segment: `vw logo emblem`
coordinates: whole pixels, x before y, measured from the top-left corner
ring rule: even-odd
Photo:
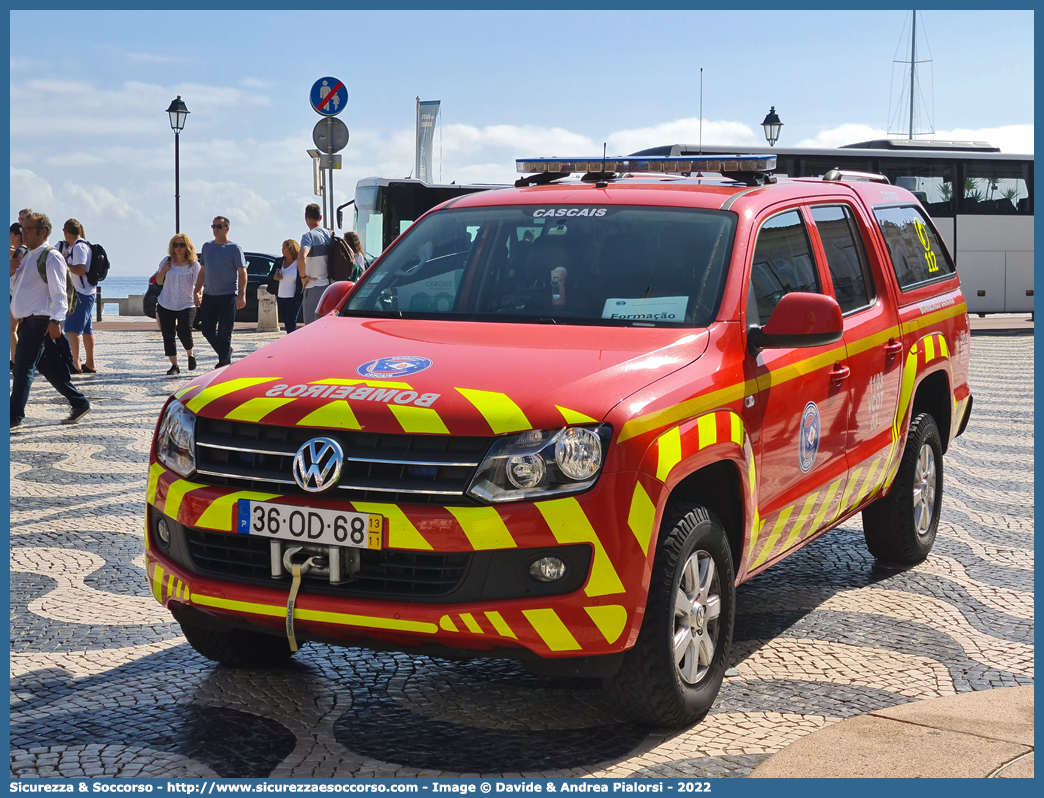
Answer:
[[[311,439],[299,448],[293,460],[293,475],[296,482],[305,492],[318,493],[328,489],[337,483],[341,472],[344,457],[343,452],[338,442],[328,438],[321,437]]]

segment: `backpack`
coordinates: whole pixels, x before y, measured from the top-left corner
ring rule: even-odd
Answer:
[[[345,240],[332,235],[327,261],[328,277],[331,282],[344,281],[353,281],[357,279],[356,275],[357,267],[354,261],[354,254]]]
[[[96,286],[106,278],[110,267],[110,263],[106,252],[102,245],[95,243],[91,245],[88,241],[92,254],[91,262],[86,275],[87,282],[92,286]]]
[[[71,314],[74,310],[77,304],[77,293],[74,286],[70,272],[66,269],[66,287],[68,303],[67,313]],[[51,247],[46,247],[41,253],[37,262],[37,266],[40,277],[47,284],[46,264],[47,254],[57,248]],[[60,255],[62,250],[58,250]]]

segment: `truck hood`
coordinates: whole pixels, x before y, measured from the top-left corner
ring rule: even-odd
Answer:
[[[679,329],[326,317],[268,345],[229,367],[202,375],[178,391],[178,397],[191,411],[206,417],[288,426],[359,430],[382,433],[435,433],[478,436],[601,421],[618,402],[645,386],[698,359],[706,350],[709,335],[706,329]]]

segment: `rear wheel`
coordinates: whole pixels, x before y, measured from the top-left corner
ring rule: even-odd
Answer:
[[[252,667],[259,668],[274,667],[284,664],[292,655],[288,640],[284,637],[237,629],[222,631],[181,622],[182,631],[192,648],[206,658],[231,667]]]
[[[703,507],[688,505],[676,507],[664,519],[643,623],[636,645],[626,653],[619,671],[605,683],[616,704],[633,720],[646,725],[680,727],[696,723],[707,713],[718,693],[726,669],[733,636],[735,576],[724,528],[716,517]]]
[[[865,509],[862,514],[864,534],[868,549],[875,558],[906,564],[915,564],[924,560],[931,550],[937,533],[943,490],[943,465],[941,440],[936,423],[930,414],[920,414],[912,421],[902,459],[890,493]]]

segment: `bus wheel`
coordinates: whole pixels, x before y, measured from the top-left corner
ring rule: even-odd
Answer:
[[[870,552],[877,559],[906,564],[915,564],[924,560],[931,550],[937,533],[943,490],[943,465],[941,441],[936,423],[931,415],[922,413],[912,421],[901,463],[889,494],[864,509],[862,515],[865,541]]]
[[[230,667],[244,667],[261,668],[276,667],[285,663],[292,655],[288,641],[285,637],[237,629],[222,631],[180,622],[181,628],[188,642],[195,651],[208,659]]]
[[[725,531],[716,516],[701,506],[681,505],[664,515],[645,614],[636,645],[626,654],[618,672],[606,680],[606,687],[615,702],[632,720],[643,725],[678,727],[693,725],[704,717],[715,700],[727,666],[733,635],[735,583],[734,571]]]

